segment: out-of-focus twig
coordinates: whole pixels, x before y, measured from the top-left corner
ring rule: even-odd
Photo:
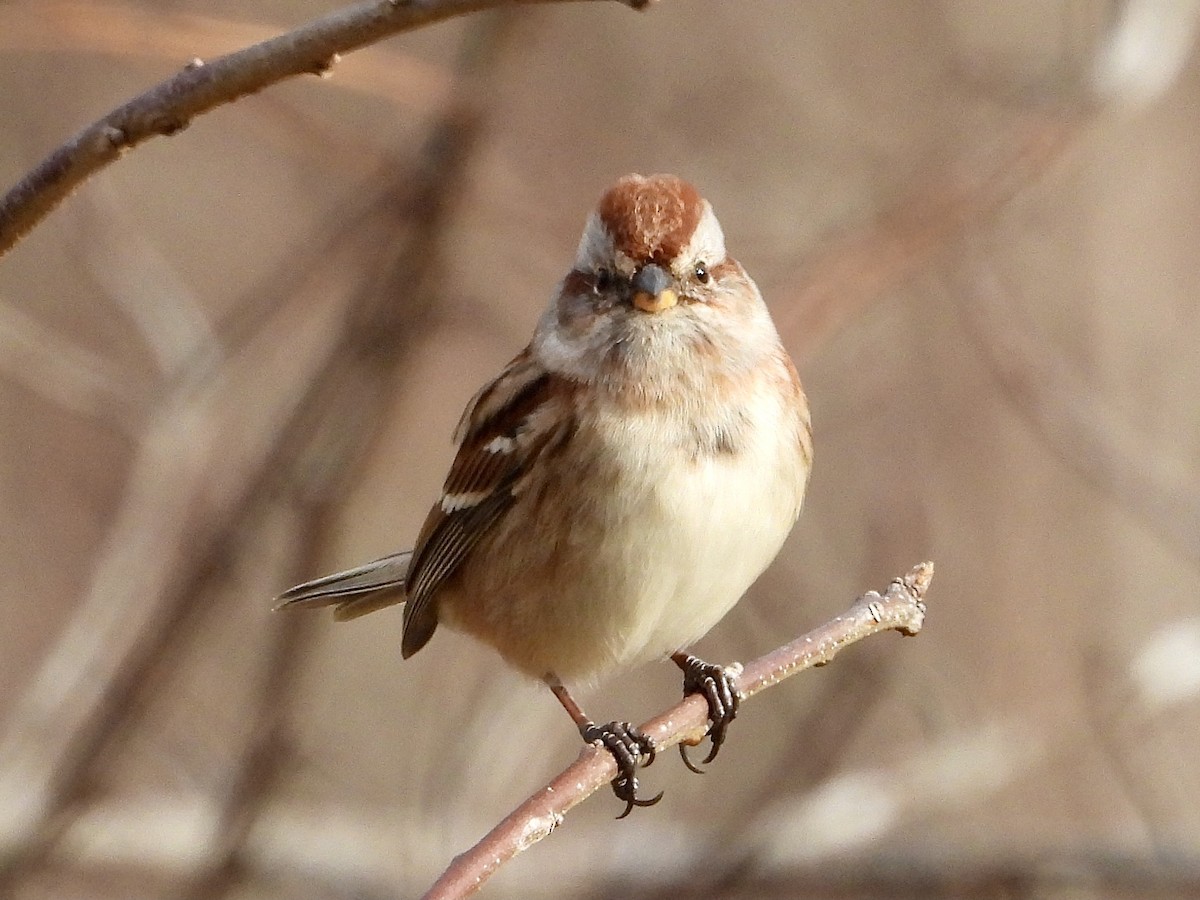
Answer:
[[[572,765],[521,805],[469,851],[459,856],[425,895],[425,900],[450,900],[471,895],[508,860],[543,839],[561,824],[566,813],[617,776],[616,765],[609,751],[589,745]],[[847,612],[803,636],[745,665],[736,683],[739,694],[746,699],[800,671],[829,663],[842,648],[881,631],[897,630],[905,634],[918,634],[925,614],[924,598],[933,575],[933,563],[923,563],[901,578],[894,580],[883,595],[873,591],[861,596]],[[682,743],[694,744],[703,739],[707,728],[708,707],[703,698],[693,693],[665,712],[638,727],[661,750]]]
[[[249,738],[237,754],[215,817],[211,848],[196,872],[192,873],[189,886],[177,895],[186,900],[222,896],[239,873],[243,844],[259,810],[277,784],[288,757],[286,731],[298,674],[312,624],[294,625],[272,621],[267,630],[261,682],[251,714],[255,722]],[[293,555],[300,568],[306,565],[312,542],[299,542]]]
[[[302,403],[305,387],[318,372],[337,335],[341,299],[328,283],[309,287],[324,303],[294,303],[276,313],[267,330],[211,377],[188,377],[151,416],[125,482],[124,495],[101,548],[86,592],[5,722],[0,744],[0,886],[44,852],[67,809],[80,798],[89,766],[119,722],[145,671],[186,604],[201,573],[214,571],[215,554],[274,457],[278,437]],[[251,384],[270,377],[277,387],[268,401],[250,404]],[[381,221],[361,237],[387,235]],[[273,338],[274,329],[289,336],[286,348]],[[334,255],[325,262],[336,265],[344,260]]]
[[[776,900],[806,900],[813,897],[847,900],[881,896],[898,900],[958,900],[962,898],[1025,898],[1083,891],[1090,896],[1190,900],[1200,894],[1200,858],[1185,850],[1159,858],[1130,848],[1096,847],[1085,849],[1067,847],[1047,848],[1033,855],[997,853],[985,856],[954,848],[926,854],[906,848],[897,853],[856,854],[851,863],[840,864],[827,861],[812,867],[741,871],[719,895],[724,900],[758,900],[767,896]],[[629,878],[604,884],[593,896],[626,900],[699,900],[713,897],[710,881],[685,877],[667,882],[639,883]]]
[[[94,354],[10,305],[0,302],[0,377],[10,378],[65,409],[116,425],[125,433],[136,433],[153,396],[150,390],[122,372],[109,361]]]
[[[57,148],[0,199],[0,257],[90,175],[149,138],[177,133],[200,114],[297,75],[327,73],[342,55],[392,35],[465,14],[499,6],[556,2],[564,0],[366,0],[311,22],[289,32],[207,62],[196,59],[175,76],[113,110]],[[644,8],[651,0],[617,0],[632,8]]]
[[[1113,843],[1095,842],[1086,847],[1049,842],[1028,853],[1002,847],[960,846],[941,841],[936,846],[880,844],[856,853],[846,862],[823,859],[817,864],[744,868],[716,894],[710,880],[691,868],[670,879],[661,869],[643,870],[599,882],[587,896],[597,900],[751,900],[901,898],[908,900],[982,898],[1005,900],[1087,891],[1088,896],[1134,900],[1191,900],[1200,895],[1200,853],[1184,844],[1153,855],[1133,839]],[[328,852],[314,857],[304,842],[263,842],[249,851],[246,863],[251,873],[267,879],[286,871],[324,888],[310,895],[367,898],[411,897],[410,882],[388,877],[387,861],[381,850],[376,866],[364,865],[363,846],[377,848],[380,833],[397,845],[424,827],[397,810],[372,818],[338,816],[339,807],[308,803],[270,807],[263,817],[262,832],[278,834],[323,834]],[[157,795],[149,804],[128,806],[118,802],[96,805],[77,824],[69,845],[71,868],[110,885],[116,872],[135,873],[140,881],[169,879],[177,873],[182,847],[195,838],[204,810]],[[524,886],[533,897],[546,895],[545,874],[513,872],[508,894],[519,895]],[[587,880],[579,868],[567,866],[564,882],[579,871],[573,885]],[[142,852],[130,854],[129,843],[141,834]],[[595,863],[586,859],[578,864],[590,876]]]
[[[187,360],[202,349],[217,350],[212,323],[202,304],[169,259],[129,214],[123,200],[111,186],[100,180],[95,183],[77,223],[80,236],[71,246],[79,250],[87,270],[108,295],[115,307],[125,312],[162,373],[178,374]]]
[[[331,399],[320,411],[333,414],[349,403],[364,405],[368,417],[385,402],[385,392],[379,389],[406,354],[399,350],[395,334],[415,317],[428,317],[439,302],[441,245],[463,189],[465,168],[481,131],[483,86],[511,36],[511,13],[499,13],[479,18],[466,37],[455,87],[446,109],[427,140],[415,207],[418,217],[412,224],[406,249],[380,282],[371,286],[369,300],[357,306],[359,325],[348,330],[345,362],[335,355],[333,366],[359,368],[363,351],[373,363],[358,374],[375,389],[358,391],[353,379],[339,379],[344,386],[343,397]],[[202,900],[224,896],[241,871],[245,840],[280,771],[287,709],[298,680],[293,677],[305,632],[294,625],[273,621],[269,637],[271,648],[255,714],[256,728],[238,760],[220,809],[217,843],[183,895],[184,900]],[[302,580],[323,539],[324,512],[339,499],[335,487],[369,438],[370,428],[363,428],[358,440],[341,440],[336,448],[323,447],[320,469],[298,464],[288,479],[297,495],[306,536],[292,552],[299,565],[292,581]],[[387,312],[401,294],[409,301],[402,313]],[[383,338],[389,352],[380,357],[375,343]]]
[[[1036,428],[1058,458],[1134,514],[1192,563],[1200,562],[1200,471],[1163,447],[1151,447],[1064,359],[1053,353],[1014,314],[1015,305],[1005,299],[1014,289],[1007,287],[977,258],[968,283],[961,285],[969,300],[962,305],[964,321],[986,363],[1022,415]]]
[[[327,503],[373,433],[393,374],[420,340],[439,296],[441,241],[463,189],[465,169],[483,122],[481,92],[500,44],[468,31],[464,68],[448,107],[433,129],[415,178],[406,166],[390,181],[380,181],[372,210],[345,225],[352,239],[331,245],[288,304],[267,304],[268,313],[238,323],[239,351],[216,362],[198,357],[153,421],[129,480],[126,496],[86,599],[18,705],[0,744],[0,886],[47,853],[100,748],[124,719],[132,698],[200,586],[222,569],[233,538],[267,497],[279,495],[305,506]],[[191,888],[193,897],[216,895],[236,872],[240,844],[263,793],[235,787],[272,776],[282,719],[271,704],[281,705],[298,647],[296,634],[280,632],[266,666],[258,710],[261,720],[237,760],[218,818],[230,828],[217,838]],[[331,279],[348,273],[355,290],[335,289]],[[501,23],[485,18],[479,27],[499,36]],[[252,388],[266,380],[275,384],[269,395]]]
[[[964,157],[940,169],[938,175],[924,180],[870,223],[831,240],[802,263],[791,291],[772,294],[781,333],[797,360],[809,359],[830,337],[872,300],[895,288],[970,227],[1000,209],[1018,190],[1036,180],[1070,144],[1081,127],[1078,118],[1065,111],[1021,116],[1000,138],[990,138],[984,161]]]
[[[1200,811],[1188,799],[1196,796],[1197,776],[1190,762],[1191,732],[1186,726],[1173,728],[1153,719],[1144,703],[1137,702],[1124,665],[1128,660],[1117,660],[1098,648],[1085,648],[1083,674],[1085,721],[1093,738],[1089,743],[1107,757],[1111,788],[1120,791],[1129,809],[1134,811],[1153,847],[1155,857],[1170,859],[1176,835],[1197,833]],[[1183,743],[1170,752],[1171,743]]]

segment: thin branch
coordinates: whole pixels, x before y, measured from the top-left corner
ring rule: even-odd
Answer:
[[[504,863],[546,837],[562,822],[566,813],[617,776],[613,756],[599,747],[589,745],[572,765],[523,803],[466,853],[459,855],[426,894],[424,900],[449,900],[471,895]],[[847,612],[790,643],[746,665],[738,679],[738,690],[744,700],[800,671],[829,663],[841,649],[870,635],[892,629],[911,636],[919,632],[925,612],[924,597],[933,575],[933,563],[923,563],[890,584],[883,596],[873,590],[859,597]],[[639,727],[662,750],[681,743],[694,744],[703,739],[707,726],[707,703],[698,695],[688,695],[675,706]]]
[[[396,34],[483,9],[567,0],[367,0],[316,20],[291,31],[211,61],[193,60],[179,73],[119,107],[87,127],[52,152],[0,199],[0,257],[67,197],[75,187],[133,147],[153,137],[173,135],[187,126],[195,117],[296,75],[327,73],[342,55]],[[617,0],[636,10],[648,6],[651,0]]]
[[[268,39],[280,30],[266,22],[190,11],[177,7],[111,0],[14,0],[0,5],[0,52],[65,54],[72,53],[104,55],[125,60],[147,60],[172,67],[196,55],[216,55]],[[435,115],[445,104],[452,86],[452,72],[438,62],[422,60],[413,54],[366,47],[356,55],[354,64],[341,69],[332,86],[383,100],[412,114]]]

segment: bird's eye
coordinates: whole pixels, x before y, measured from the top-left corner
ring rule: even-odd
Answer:
[[[702,283],[706,284],[710,281],[711,277],[708,267],[704,262],[698,262],[694,268],[694,275],[696,279]]]
[[[612,287],[614,279],[613,274],[611,270],[602,268],[596,271],[594,282],[595,289],[602,292],[607,290]]]

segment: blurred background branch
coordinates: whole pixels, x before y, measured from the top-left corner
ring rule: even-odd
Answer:
[[[126,718],[149,674],[173,647],[173,634],[197,593],[230,565],[237,537],[265,514],[264,506],[288,506],[302,537],[288,541],[293,562],[260,572],[274,581],[300,578],[320,547],[323,510],[336,499],[339,486],[371,438],[376,411],[395,368],[406,361],[403,345],[420,335],[423,321],[438,301],[439,242],[482,122],[483,87],[503,42],[506,18],[484,17],[468,39],[454,89],[416,167],[398,166],[391,184],[381,178],[369,221],[347,216],[356,229],[337,236],[350,265],[359,266],[363,283],[338,306],[327,305],[310,337],[316,345],[300,353],[305,288],[280,275],[288,299],[222,360],[194,354],[188,371],[174,373],[181,385],[162,404],[143,446],[142,475],[132,474],[125,511],[115,527],[92,589],[14,712],[0,750],[0,771],[7,782],[2,882],[10,883],[41,860],[59,833],[67,809],[79,800],[89,771]],[[274,619],[266,637],[260,697],[212,823],[211,850],[199,866],[186,897],[222,896],[236,874],[241,844],[283,758],[284,726],[306,628]],[[293,384],[281,409],[239,408],[244,377],[259,377],[273,355],[275,368]],[[240,418],[241,453],[232,459],[222,451],[235,417]],[[322,285],[326,266],[339,267],[336,247],[306,279]]]

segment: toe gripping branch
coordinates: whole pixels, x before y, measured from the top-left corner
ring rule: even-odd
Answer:
[[[688,769],[698,774],[705,772],[700,766],[709,764],[716,758],[724,741],[729,726],[737,716],[740,699],[734,683],[735,674],[740,667],[727,668],[721,665],[711,664],[689,654],[677,653],[671,657],[684,674],[683,689],[685,694],[699,693],[706,699],[709,709],[711,750],[698,766],[688,757],[688,745],[680,743],[679,747],[682,758]]]
[[[614,722],[601,726],[587,721],[578,727],[584,742],[599,743],[611,753],[617,763],[618,775],[611,783],[615,796],[626,803],[626,807],[618,819],[628,816],[634,807],[647,807],[658,803],[664,795],[661,791],[652,798],[646,799],[637,797],[639,785],[635,772],[640,765],[650,766],[655,760],[655,748],[650,738],[629,723]]]

